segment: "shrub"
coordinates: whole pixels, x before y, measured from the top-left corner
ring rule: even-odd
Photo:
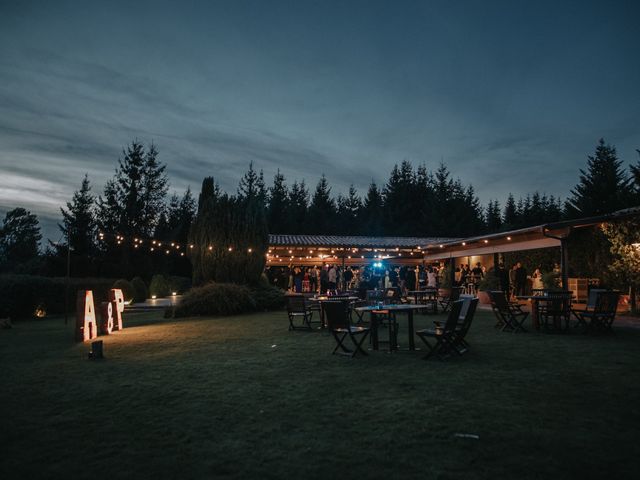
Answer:
[[[182,294],[188,291],[191,287],[191,280],[189,277],[173,276],[169,276],[168,280],[171,292],[176,292]]]
[[[495,270],[491,267],[486,273],[482,279],[478,283],[478,290],[485,291],[500,290],[501,286],[500,287],[500,282]]]
[[[65,306],[66,278],[62,277],[47,277],[31,275],[0,275],[0,318],[9,317],[13,319],[30,318],[34,316],[36,310],[40,305],[49,314],[64,314]],[[108,299],[108,291],[114,283],[114,279],[78,278],[69,278],[68,299],[69,312],[75,312],[77,290],[92,290],[95,304],[97,309],[99,303]]]
[[[166,276],[159,274],[152,276],[149,288],[149,292],[151,296],[155,296],[159,298],[168,296],[171,292],[171,286],[169,281]]]
[[[132,279],[131,283],[134,289],[134,293],[133,302],[137,303],[144,302],[149,296],[149,292],[146,284],[143,279],[139,277],[136,277]]]
[[[269,284],[267,280],[266,282],[260,282],[260,284],[256,286],[250,287],[251,295],[256,305],[256,309],[260,311],[281,309],[285,303],[285,292],[281,289]]]
[[[113,284],[112,288],[117,289],[121,289],[123,294],[124,300],[126,302],[130,302],[134,299],[135,293],[135,289],[132,283],[125,279],[117,279]]]
[[[174,311],[174,317],[181,317],[203,315],[231,315],[243,313],[256,310],[256,301],[252,298],[250,289],[246,286],[228,283],[218,283],[212,282],[200,287],[193,288],[183,296],[179,304]]]

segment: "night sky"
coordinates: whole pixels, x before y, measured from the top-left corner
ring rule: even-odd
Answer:
[[[353,182],[362,194],[372,179],[383,183],[394,164],[406,159],[434,170],[443,160],[456,177],[474,185],[483,203],[495,197],[503,203],[509,191],[518,196],[535,190],[565,197],[601,136],[616,146],[625,164],[637,162],[640,145],[640,1],[530,1],[332,1],[118,2],[114,1],[42,2],[0,0],[0,212],[21,205],[40,215],[47,236],[60,237],[52,224],[87,172],[97,194],[112,175],[122,148],[134,138],[157,144],[161,161],[167,163],[172,190],[180,194],[189,184],[197,194],[203,176],[214,175],[224,189],[232,193],[250,161],[264,171],[268,185],[279,167],[289,183],[304,178],[312,189],[323,172],[337,195]]]

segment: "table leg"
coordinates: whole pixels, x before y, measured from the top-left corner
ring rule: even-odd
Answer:
[[[372,348],[375,352],[379,349],[378,330],[378,322],[377,315],[370,311],[370,322],[371,332]]]
[[[415,350],[414,335],[413,309],[412,311],[410,308],[407,312],[408,314],[408,328],[409,344],[409,348],[411,351]]]

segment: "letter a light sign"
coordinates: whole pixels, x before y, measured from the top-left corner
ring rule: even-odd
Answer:
[[[76,317],[76,341],[82,342],[92,340],[98,336],[98,327],[92,290],[82,290],[77,292]],[[122,330],[123,326],[123,321],[122,314],[124,310],[124,298],[121,289],[111,289],[109,292],[109,301],[100,303],[100,333],[103,335],[108,335],[114,330]]]

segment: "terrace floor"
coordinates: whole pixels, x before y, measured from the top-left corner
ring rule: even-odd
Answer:
[[[640,330],[621,326],[608,336],[513,334],[495,332],[492,314],[480,310],[468,337],[473,349],[466,356],[445,361],[423,361],[419,352],[383,353],[352,359],[329,355],[335,343],[325,332],[288,332],[286,314],[278,312],[233,317],[165,320],[160,312],[128,314],[125,330],[104,338],[105,360],[86,360],[89,345],[72,343],[72,326],[65,327],[61,318],[17,323],[11,330],[0,330],[0,403],[2,411],[0,478],[298,478],[326,478],[338,475],[359,478],[635,478],[640,467]],[[418,326],[429,324],[434,317],[418,317]],[[403,327],[399,339],[407,338]]]

